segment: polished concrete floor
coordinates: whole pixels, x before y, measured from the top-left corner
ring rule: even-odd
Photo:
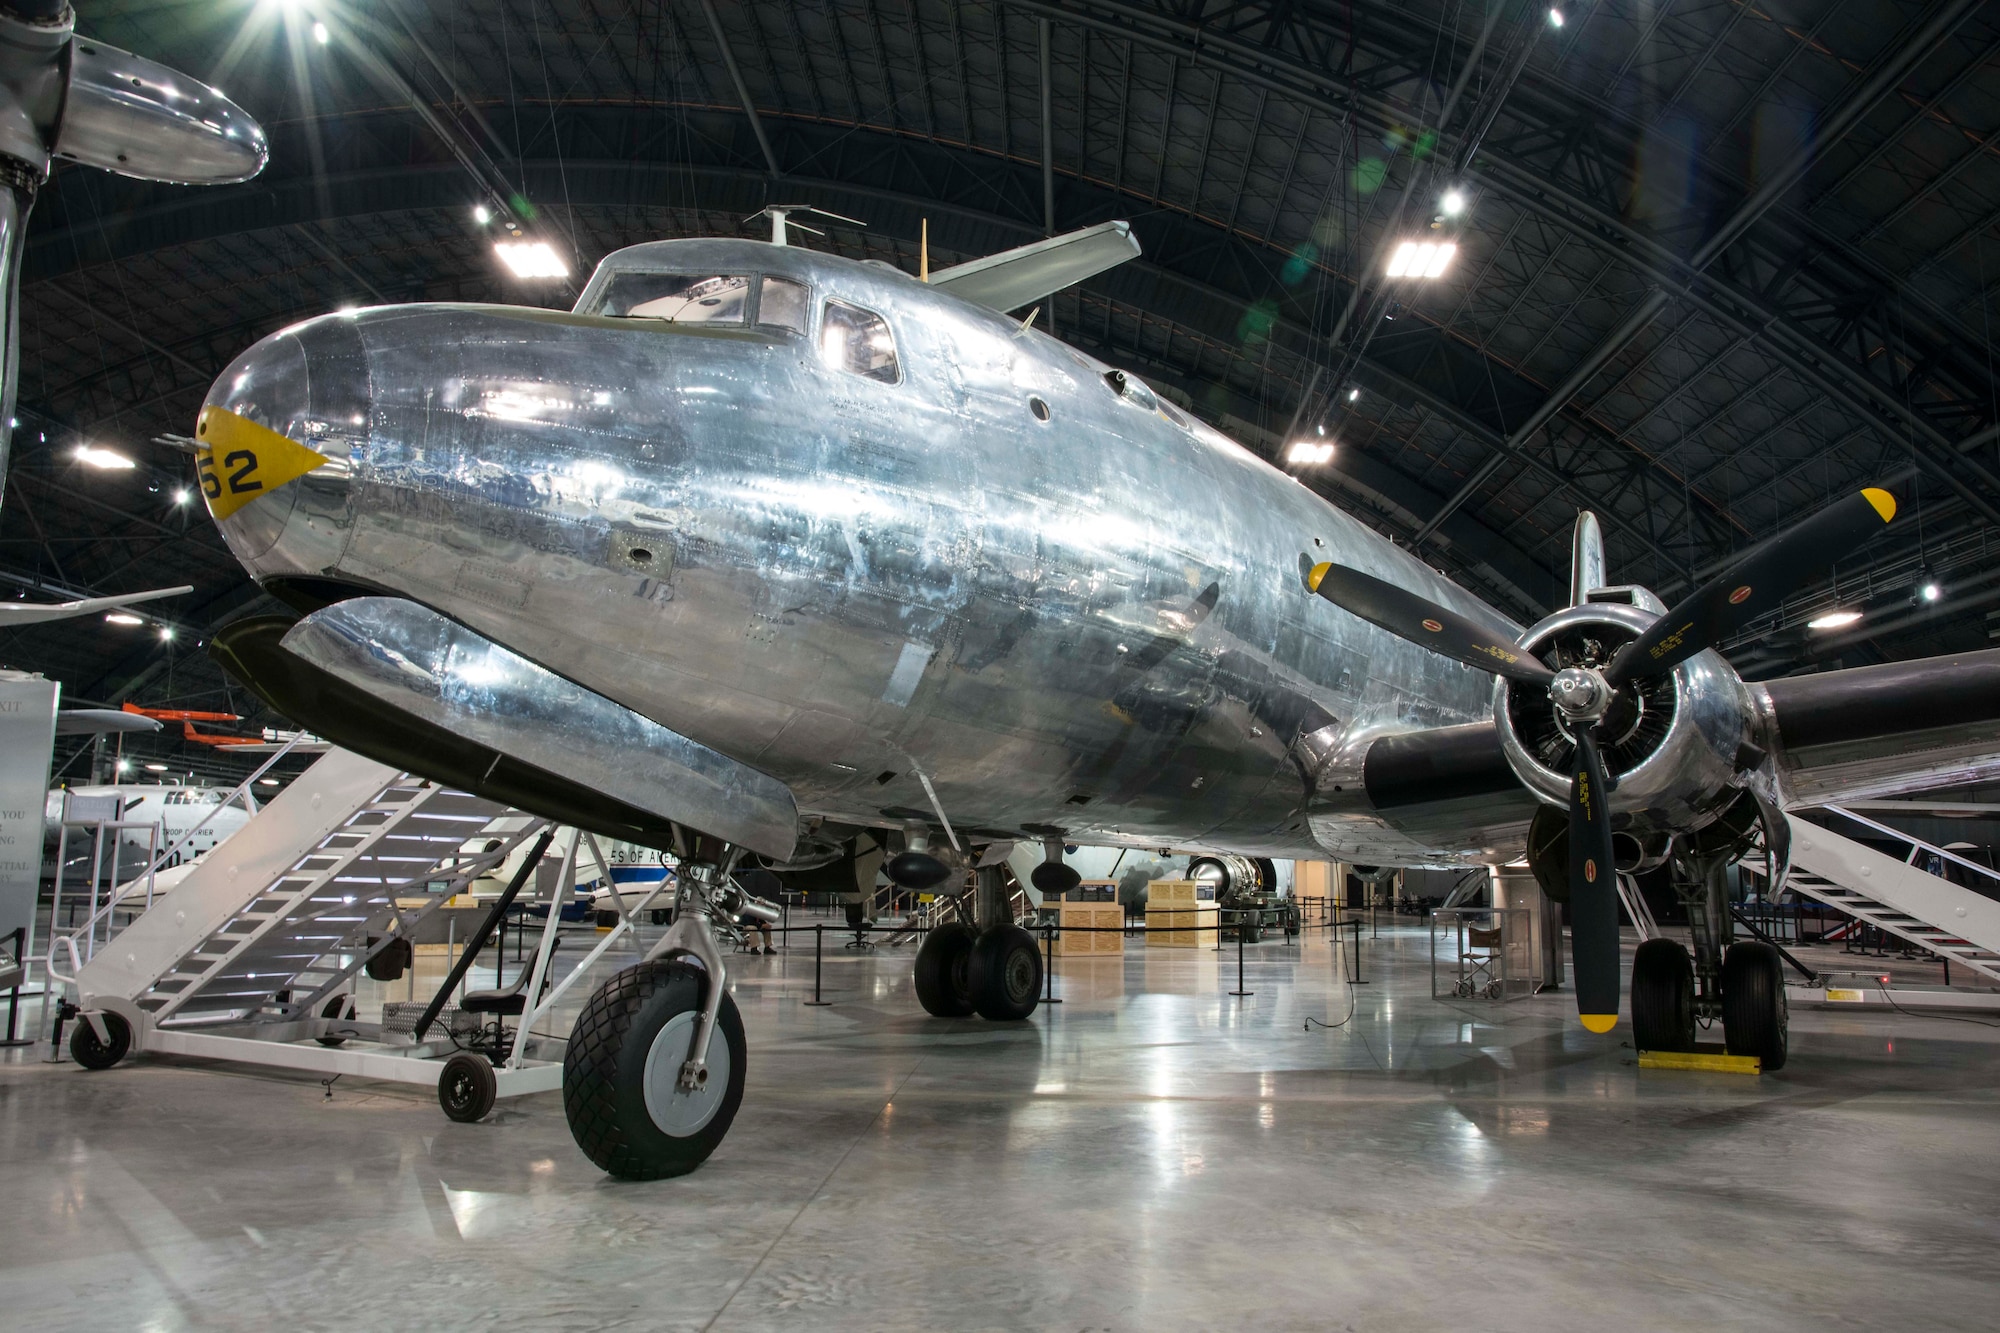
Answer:
[[[926,1019],[913,1000],[908,950],[826,956],[827,1008],[809,1008],[811,950],[733,962],[750,1042],[748,1093],[731,1134],[705,1168],[682,1180],[630,1185],[601,1176],[573,1147],[555,1094],[506,1101],[486,1124],[450,1124],[427,1091],[311,1078],[145,1057],[98,1075],[18,1050],[0,1068],[0,1326],[27,1329],[1105,1329],[1216,1328],[1561,1330],[1839,1327],[1992,1328],[2000,1265],[2000,1027],[1887,1013],[1796,1011],[1791,1067],[1765,1077],[1640,1071],[1622,1037],[1588,1035],[1559,994],[1504,1004],[1431,1000],[1421,930],[1388,929],[1365,946],[1365,987],[1342,984],[1328,943],[1250,948],[1247,999],[1232,998],[1234,954],[1163,950],[1061,963],[1058,1005],[1017,1026]]]

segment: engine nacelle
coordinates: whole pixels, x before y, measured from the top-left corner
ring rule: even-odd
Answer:
[[[1693,656],[1666,675],[1635,680],[1622,689],[1597,731],[1611,785],[1610,805],[1616,827],[1645,844],[1648,833],[1696,830],[1711,821],[1736,797],[1741,772],[1761,755],[1755,744],[1750,696],[1738,674],[1712,649]],[[1541,799],[1560,808],[1568,803],[1576,742],[1545,689],[1497,679],[1493,703],[1503,753],[1523,783]],[[1522,648],[1557,668],[1575,665],[1606,666],[1619,649],[1652,624],[1658,612],[1613,602],[1590,602],[1558,612],[1538,623],[1522,641]]]

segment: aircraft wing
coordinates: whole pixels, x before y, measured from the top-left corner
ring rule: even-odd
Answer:
[[[130,732],[158,732],[161,724],[155,719],[127,711],[107,709],[72,709],[60,711],[57,716],[56,735],[87,735]]]
[[[178,587],[105,597],[92,598],[54,604],[15,602],[0,602],[0,629],[70,618],[119,608],[160,598],[193,592],[192,584]]]
[[[1140,255],[1140,246],[1126,221],[1112,221],[944,269],[931,275],[930,284],[972,301],[1003,312],[1021,308]]]

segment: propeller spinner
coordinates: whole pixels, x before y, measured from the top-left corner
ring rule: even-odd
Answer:
[[[1894,517],[1897,503],[1888,491],[1871,486],[1847,497],[1748,552],[1678,602],[1614,656],[1606,667],[1570,666],[1555,670],[1493,630],[1384,580],[1328,562],[1310,566],[1307,588],[1338,607],[1389,632],[1454,660],[1525,685],[1542,686],[1575,742],[1568,801],[1572,957],[1580,1019],[1592,1032],[1608,1032],[1617,1022],[1620,994],[1617,905],[1609,796],[1611,789],[1597,730],[1621,692],[1637,679],[1663,675],[1774,606],[1798,584],[1823,571]]]

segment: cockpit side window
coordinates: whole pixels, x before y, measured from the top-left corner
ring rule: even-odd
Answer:
[[[892,334],[887,323],[880,315],[836,300],[828,300],[823,307],[820,341],[822,358],[831,366],[886,383],[896,383],[899,378],[899,368]]]
[[[782,277],[766,276],[761,279],[757,318],[758,326],[785,330],[803,335],[808,330],[810,289],[804,284]]]
[[[669,322],[743,326],[748,316],[750,281],[748,275],[717,275],[620,272],[612,274],[595,300],[594,308],[581,313],[618,317],[645,318]]]

